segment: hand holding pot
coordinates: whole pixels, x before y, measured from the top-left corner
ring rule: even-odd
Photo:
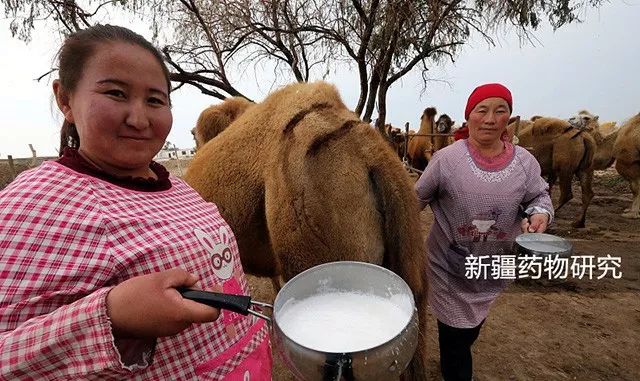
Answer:
[[[198,281],[197,277],[179,268],[170,270],[136,277],[127,280],[118,285],[110,291],[107,297],[107,310],[112,324],[114,336],[133,338],[150,338],[174,335],[184,330],[194,323],[210,322],[216,320],[220,313],[219,309],[208,306],[183,298],[175,287],[191,287]]]
[[[534,213],[528,218],[524,218],[521,223],[521,228],[523,233],[543,233],[546,229],[548,225],[549,219],[549,215],[545,213]]]

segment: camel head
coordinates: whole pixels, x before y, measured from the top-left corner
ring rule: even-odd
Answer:
[[[506,140],[511,143],[515,145],[519,144],[519,136],[521,124],[521,118],[519,115],[510,118],[506,130]]]
[[[599,126],[599,116],[593,114],[586,110],[580,110],[578,114],[568,119],[569,123],[573,126],[579,129],[589,131],[593,131],[598,130]]]
[[[404,142],[404,136],[400,128],[396,128],[394,127],[390,124],[385,124],[385,130],[387,137],[387,138],[392,144],[393,145],[398,144],[402,142]]]
[[[435,107],[428,107],[426,108],[425,108],[421,116],[421,122],[423,123],[427,121],[429,121],[433,119],[437,113],[437,111]]]
[[[206,109],[202,111],[197,121],[192,133],[196,142],[196,150],[222,132],[250,107],[255,104],[243,97],[231,97],[226,99],[221,103],[207,107]]]
[[[453,125],[454,125],[454,121],[446,114],[441,114],[443,115],[440,115],[436,122],[436,129],[437,133],[442,133],[440,134],[448,133],[450,132]]]

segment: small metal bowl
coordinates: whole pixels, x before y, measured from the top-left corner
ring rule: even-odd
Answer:
[[[569,257],[573,251],[573,246],[570,241],[558,236],[544,233],[525,233],[516,237],[515,242],[515,248],[518,254],[524,255],[541,256],[548,256]]]

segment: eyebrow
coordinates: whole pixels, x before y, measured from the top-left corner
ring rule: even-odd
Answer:
[[[129,84],[121,80],[108,78],[106,79],[100,80],[95,83],[102,85],[103,84],[110,83],[125,87],[129,87]],[[155,88],[149,88],[150,92],[154,93],[158,93],[168,99],[168,95],[163,91]]]

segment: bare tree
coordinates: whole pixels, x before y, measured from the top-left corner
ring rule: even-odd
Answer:
[[[461,46],[474,34],[493,44],[492,36],[506,27],[526,40],[545,18],[555,29],[578,20],[579,13],[590,7],[598,7],[604,0],[448,0],[151,0],[0,0],[8,17],[12,18],[11,31],[13,35],[28,41],[39,20],[53,20],[61,33],[69,33],[97,22],[98,16],[109,19],[109,12],[124,11],[150,21],[155,39],[165,38],[163,51],[172,71],[171,78],[178,88],[186,84],[196,87],[203,93],[222,99],[228,96],[243,96],[230,72],[263,62],[274,64],[276,76],[293,81],[305,81],[326,77],[330,67],[340,63],[358,71],[360,94],[355,110],[364,120],[370,121],[377,110],[376,126],[382,131],[386,116],[386,99],[390,87],[410,71],[419,70],[427,87],[429,68],[441,64],[443,60],[454,60]]]

